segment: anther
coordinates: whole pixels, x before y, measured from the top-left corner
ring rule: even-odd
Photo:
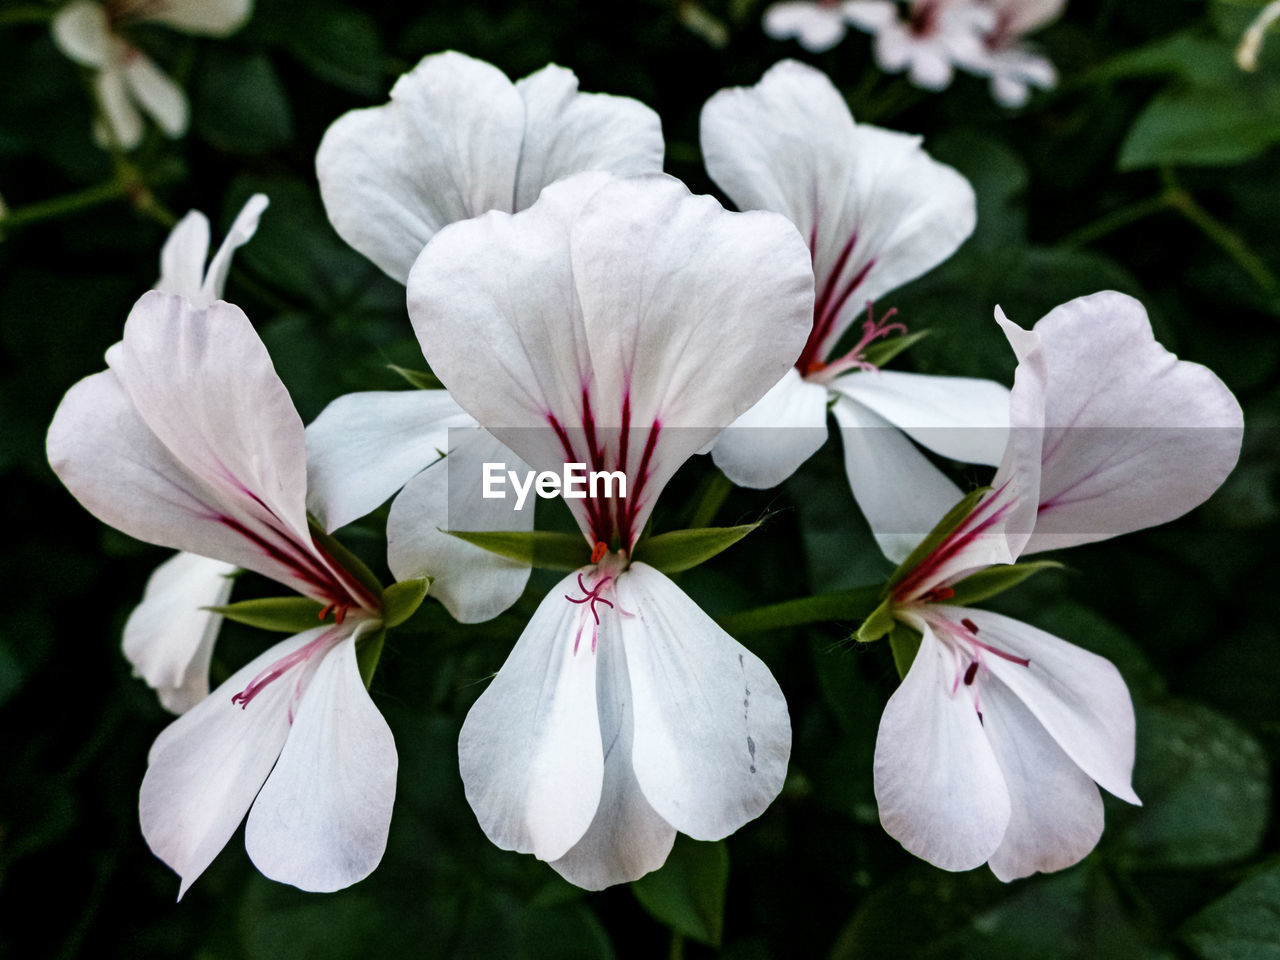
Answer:
[[[968,686],[973,684],[978,668],[978,664],[977,660],[973,660],[968,667],[965,672],[963,679],[964,684]]]
[[[975,635],[979,632],[977,625],[969,618],[965,618],[961,620],[961,624],[971,633]]]
[[[591,563],[595,564],[600,562],[607,552],[608,548],[606,543],[602,541],[597,541],[593,548],[591,555]]]

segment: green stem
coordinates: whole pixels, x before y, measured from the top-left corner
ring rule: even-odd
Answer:
[[[1137,221],[1170,208],[1172,204],[1167,191],[1152,197],[1125,206],[1111,212],[1069,234],[1061,241],[1061,245],[1070,248],[1077,248],[1087,246],[1115,231]]]
[[[29,204],[12,209],[0,216],[0,228],[9,228],[25,226],[78,212],[124,196],[128,193],[126,186],[117,179],[108,182],[50,199]]]
[[[882,587],[878,584],[767,605],[720,617],[717,622],[727,632],[735,636],[748,633],[835,620],[864,620],[877,605]]]
[[[671,933],[671,937],[669,953],[669,960],[683,960],[684,954],[684,938],[682,934],[673,929]]]
[[[1214,217],[1197,202],[1189,192],[1179,188],[1169,191],[1168,204],[1193,223],[1243,270],[1267,293],[1275,292],[1278,284],[1276,277],[1261,258],[1250,249],[1242,237]]]
[[[733,488],[732,482],[719,470],[713,468],[714,472],[708,477],[699,503],[688,525],[695,529],[709,526]]]

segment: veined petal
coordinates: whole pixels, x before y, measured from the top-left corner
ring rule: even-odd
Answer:
[[[54,17],[51,26],[55,44],[62,53],[76,63],[86,67],[101,68],[106,66],[110,58],[112,39],[105,9],[98,3],[87,0],[76,0],[60,9]]]
[[[588,611],[564,598],[578,591],[577,574],[570,574],[543,600],[499,672],[468,713],[459,738],[459,766],[467,798],[485,834],[500,848],[530,853],[547,862],[560,859],[581,840],[594,818],[601,799],[604,765],[596,692],[597,662],[582,622]],[[618,643],[614,618],[603,610],[598,643]]]
[[[874,412],[924,446],[943,456],[964,462],[995,466],[1000,463],[1008,440],[1009,424],[1009,389],[993,381],[963,377],[937,376],[882,370],[849,374],[832,381],[831,388]]]
[[[871,527],[882,552],[895,563],[901,563],[962,496],[960,489],[931,463],[900,430],[855,400],[841,395],[833,409],[840,431],[846,471],[854,498]]]
[[[785,480],[826,441],[828,392],[825,387],[805,381],[793,366],[756,404],[724,430],[715,441],[712,453],[715,464],[737,485],[760,489],[773,487]]]
[[[121,149],[126,151],[134,149],[141,142],[143,134],[143,119],[130,97],[123,69],[113,63],[95,74],[93,83],[105,126],[101,128],[104,134]]]
[[[977,635],[984,643],[1029,662],[1028,667],[999,657],[985,658],[990,671],[1025,705],[1077,766],[1106,790],[1121,799],[1134,804],[1140,803],[1131,786],[1135,744],[1135,723],[1132,702],[1123,678],[1109,661],[1015,619],[980,609],[938,606],[937,612],[957,622],[966,617],[979,628]]]
[[[226,604],[233,584],[231,574],[237,569],[232,564],[188,553],[178,553],[159,566],[148,579],[142,600],[129,615],[123,634],[123,649],[136,674],[154,689],[163,706],[172,713],[184,713],[205,698],[209,691],[209,664],[222,617],[203,608]]]
[[[677,830],[699,840],[722,839],[762,813],[782,789],[790,753],[791,731],[785,698],[766,665],[724,631],[664,575],[643,563],[634,563],[618,580],[619,621],[630,678],[634,718],[632,757],[637,780],[653,810]]]
[[[347,394],[331,402],[306,429],[308,508],[328,532],[340,528],[377,508],[414,476],[443,456],[449,448],[450,430],[475,425],[473,421],[444,390],[376,391]]]
[[[146,13],[140,18],[153,22],[162,23],[187,33],[214,36],[226,36],[236,31],[248,20],[254,0],[166,0],[158,4],[146,4]]]
[[[451,430],[454,443],[446,459],[431,466],[408,481],[400,495],[393,502],[387,524],[388,564],[398,580],[429,576],[434,578],[429,591],[459,622],[476,623],[496,617],[519,598],[529,579],[530,567],[450,535],[447,531],[534,530],[534,508],[532,497],[517,511],[514,498],[485,498],[481,469],[486,462],[499,463],[521,475],[529,469],[516,455],[478,426],[470,430]]]
[[[205,304],[222,298],[233,253],[250,240],[256,232],[262,214],[268,206],[269,200],[264,194],[258,193],[250,196],[234,220],[217,251],[210,262],[203,282],[202,293]]]
[[[810,245],[817,292],[813,332],[800,364],[822,359],[867,304],[946,260],[972,231],[975,221],[975,197],[965,177],[925,154],[919,138],[854,122],[843,98],[823,73],[793,61],[784,61],[772,67],[755,87],[723,90],[710,99],[702,112],[701,141],[709,174],[741,209],[771,210],[789,217]]]
[[[160,276],[154,288],[164,293],[185,296],[194,300],[201,295],[210,241],[210,225],[206,216],[200,211],[190,210],[173,228],[162,247]]]
[[[189,121],[189,108],[185,92],[169,77],[158,68],[150,58],[135,48],[130,48],[124,60],[122,69],[125,80],[133,97],[168,137],[177,137],[186,132]]]
[[[289,704],[295,686],[288,675],[264,687],[243,709],[231,699],[274,662],[306,645],[329,628],[321,627],[277,643],[223,683],[213,693],[163,730],[149,751],[147,771],[140,790],[139,809],[142,831],[151,851],[181,876],[179,899],[216,856],[236,830],[275,763],[290,731]]]
[[[818,54],[832,48],[842,40],[846,32],[845,19],[839,7],[832,7],[809,0],[789,0],[772,4],[764,12],[763,29],[768,36],[776,40],[796,39],[804,49]]]
[[[399,282],[406,282],[412,265],[431,237],[446,224],[473,217],[492,209],[510,211],[514,205],[516,177],[525,125],[525,104],[515,87],[498,68],[453,51],[429,56],[396,82],[387,105],[348,112],[331,125],[319,147],[316,163],[321,194],[331,223],[343,239]]]
[[[1060,870],[1077,863],[1096,846],[1104,827],[1104,808],[1097,786],[1064,752],[1020,700],[997,682],[984,687],[982,700],[984,729],[995,753],[1011,798],[1011,820],[1000,845],[987,863],[998,878],[1007,882],[1036,873]]]
[[[221,493],[224,500],[243,504],[247,513],[264,507],[304,544],[311,543],[305,513],[306,485],[306,454],[303,425],[262,343],[241,309],[219,300],[201,311],[185,299],[154,292],[145,293],[129,314],[123,341],[110,351],[107,359],[146,425],[188,471]]]
[[[516,179],[513,210],[523,210],[535,202],[544,187],[566,176],[583,171],[607,171],[622,177],[662,171],[664,144],[660,120],[656,113],[635,99],[604,94],[585,94],[578,92],[578,80],[572,71],[550,64],[514,85],[525,103],[524,131]]]
[[[1040,342],[1045,365],[1042,412],[1038,422],[1014,422],[1014,427],[1044,428],[1038,514],[1034,534],[1023,553],[1092,542],[1173,520],[1206,500],[1225,479],[1237,461],[1243,428],[1241,409],[1230,391],[1210,369],[1175,357],[1155,341],[1144,309],[1136,300],[1117,292],[1104,292],[1074,300],[1051,311],[1032,331]]]
[[[945,870],[968,870],[985,863],[998,848],[1010,822],[1011,810],[1009,791],[967,687],[953,692],[956,661],[923,620],[918,622],[924,636],[916,658],[898,690],[890,697],[879,725],[874,756],[874,789],[883,828],[910,852]]]
[[[617,642],[598,645],[597,692],[601,736],[604,749],[604,777],[600,804],[586,835],[564,856],[549,865],[578,887],[595,890],[636,879],[664,864],[675,839],[675,829],[658,815],[645,797],[633,768],[634,721],[631,686],[624,649]]]
[[[245,842],[249,857],[265,876],[309,891],[328,892],[344,888],[367,876],[379,863],[385,849],[396,787],[397,753],[391,730],[371,699],[362,680],[356,658],[358,630],[323,656],[306,688],[278,760],[254,802],[246,823]]]

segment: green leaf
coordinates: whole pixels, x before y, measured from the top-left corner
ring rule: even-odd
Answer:
[[[321,625],[320,613],[325,607],[317,601],[303,597],[275,597],[241,601],[229,605],[204,608],[233,621],[261,629],[295,634]]]
[[[210,45],[195,84],[192,113],[195,127],[200,136],[215,147],[226,152],[255,155],[271,152],[289,143],[293,136],[293,122],[289,101],[279,78],[269,59],[263,53],[245,53],[223,45]]]
[[[1226,895],[1212,903],[1184,925],[1179,935],[1204,960],[1280,960],[1280,864],[1273,863],[1270,867],[1254,874]]]
[[[1118,165],[1124,171],[1163,165],[1234,165],[1258,156],[1280,139],[1280,83],[1262,87],[1198,88],[1171,87],[1157,95],[1134,123],[1121,149]]]
[[[426,597],[432,578],[425,577],[396,582],[383,590],[383,622],[385,627],[391,628],[401,625],[413,615]]]
[[[386,629],[379,629],[374,632],[361,637],[357,644],[357,661],[361,677],[367,690],[369,689],[384,645],[386,634]]]
[[[445,533],[510,559],[545,569],[571,571],[590,564],[590,549],[580,535],[548,531],[446,531]]]
[[[878,367],[883,367],[899,354],[925,337],[930,335],[931,331],[926,329],[876,342],[865,349],[862,354],[864,360]]]
[[[347,91],[371,97],[381,94],[385,88],[381,69],[382,59],[381,43],[375,22],[369,14],[360,9],[338,3],[325,3],[312,1],[297,5],[298,9],[292,21],[293,29],[285,32],[283,38],[287,50],[315,76]]]
[[[416,389],[443,389],[443,385],[439,379],[429,372],[416,370],[393,364],[387,364],[387,367]]]
[[[725,897],[729,873],[729,861],[726,845],[721,841],[711,843],[695,841],[679,834],[664,867],[632,883],[631,888],[642,906],[655,918],[679,933],[706,944],[719,947],[722,934]]]
[[[859,642],[870,642],[878,640],[891,631],[895,622],[893,614],[893,603],[891,598],[886,597],[866,619],[856,632],[855,639]]]
[[[1063,564],[1053,561],[1037,561],[1011,565],[1000,565],[980,571],[960,581],[953,585],[954,596],[948,599],[947,603],[958,605],[970,605],[997,595],[1041,572],[1052,569],[1064,569]]]
[[[885,585],[884,594],[886,595],[938,547],[948,535],[962,523],[976,507],[978,503],[991,487],[980,487],[970,492],[948,512],[921,543],[915,548],[904,562],[898,567]]]
[[[905,679],[906,675],[915,659],[922,641],[922,634],[908,625],[899,621],[895,621],[889,635],[891,648],[895,665],[900,679]]]
[[[378,579],[360,559],[320,526],[312,517],[308,516],[309,529],[316,544],[324,550],[334,560],[371,592],[374,597],[381,597],[384,589]]]
[[[759,527],[759,523],[727,527],[709,527],[672,531],[641,540],[632,554],[634,560],[643,562],[666,574],[681,572],[692,568],[715,556]]]
[[[835,592],[822,594],[755,608],[721,617],[717,621],[724,630],[734,636],[798,625],[836,620],[858,621],[864,619],[877,605],[881,588],[877,584]]]

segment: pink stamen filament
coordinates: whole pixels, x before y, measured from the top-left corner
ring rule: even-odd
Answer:
[[[565,599],[574,604],[587,604],[594,621],[592,629],[591,652],[596,653],[600,620],[595,604],[601,602],[613,609],[614,604],[600,595],[601,591],[613,581],[613,576],[607,575],[601,578],[591,589],[587,588],[583,581],[583,576],[580,572],[577,577],[578,583],[584,594],[580,599],[566,594]],[[583,629],[585,625],[585,617],[581,617],[574,644],[574,655],[578,652]]]
[[[865,360],[863,355],[866,349],[878,339],[886,338],[895,332],[906,334],[908,328],[901,322],[889,322],[897,313],[897,308],[891,308],[877,321],[874,316],[874,303],[870,300],[866,302],[867,318],[862,324],[863,332],[862,338],[847,354],[828,363],[817,362],[809,366],[808,374],[820,374],[827,379],[855,367],[864,371],[871,372],[879,370],[875,365]]]
[[[231,697],[232,703],[239,705],[243,710],[265,688],[295,666],[306,662],[323,647],[331,645],[335,639],[335,628],[326,631],[307,643],[276,661],[256,675],[242,690]],[[300,693],[301,676],[299,676],[299,687],[294,693]]]

